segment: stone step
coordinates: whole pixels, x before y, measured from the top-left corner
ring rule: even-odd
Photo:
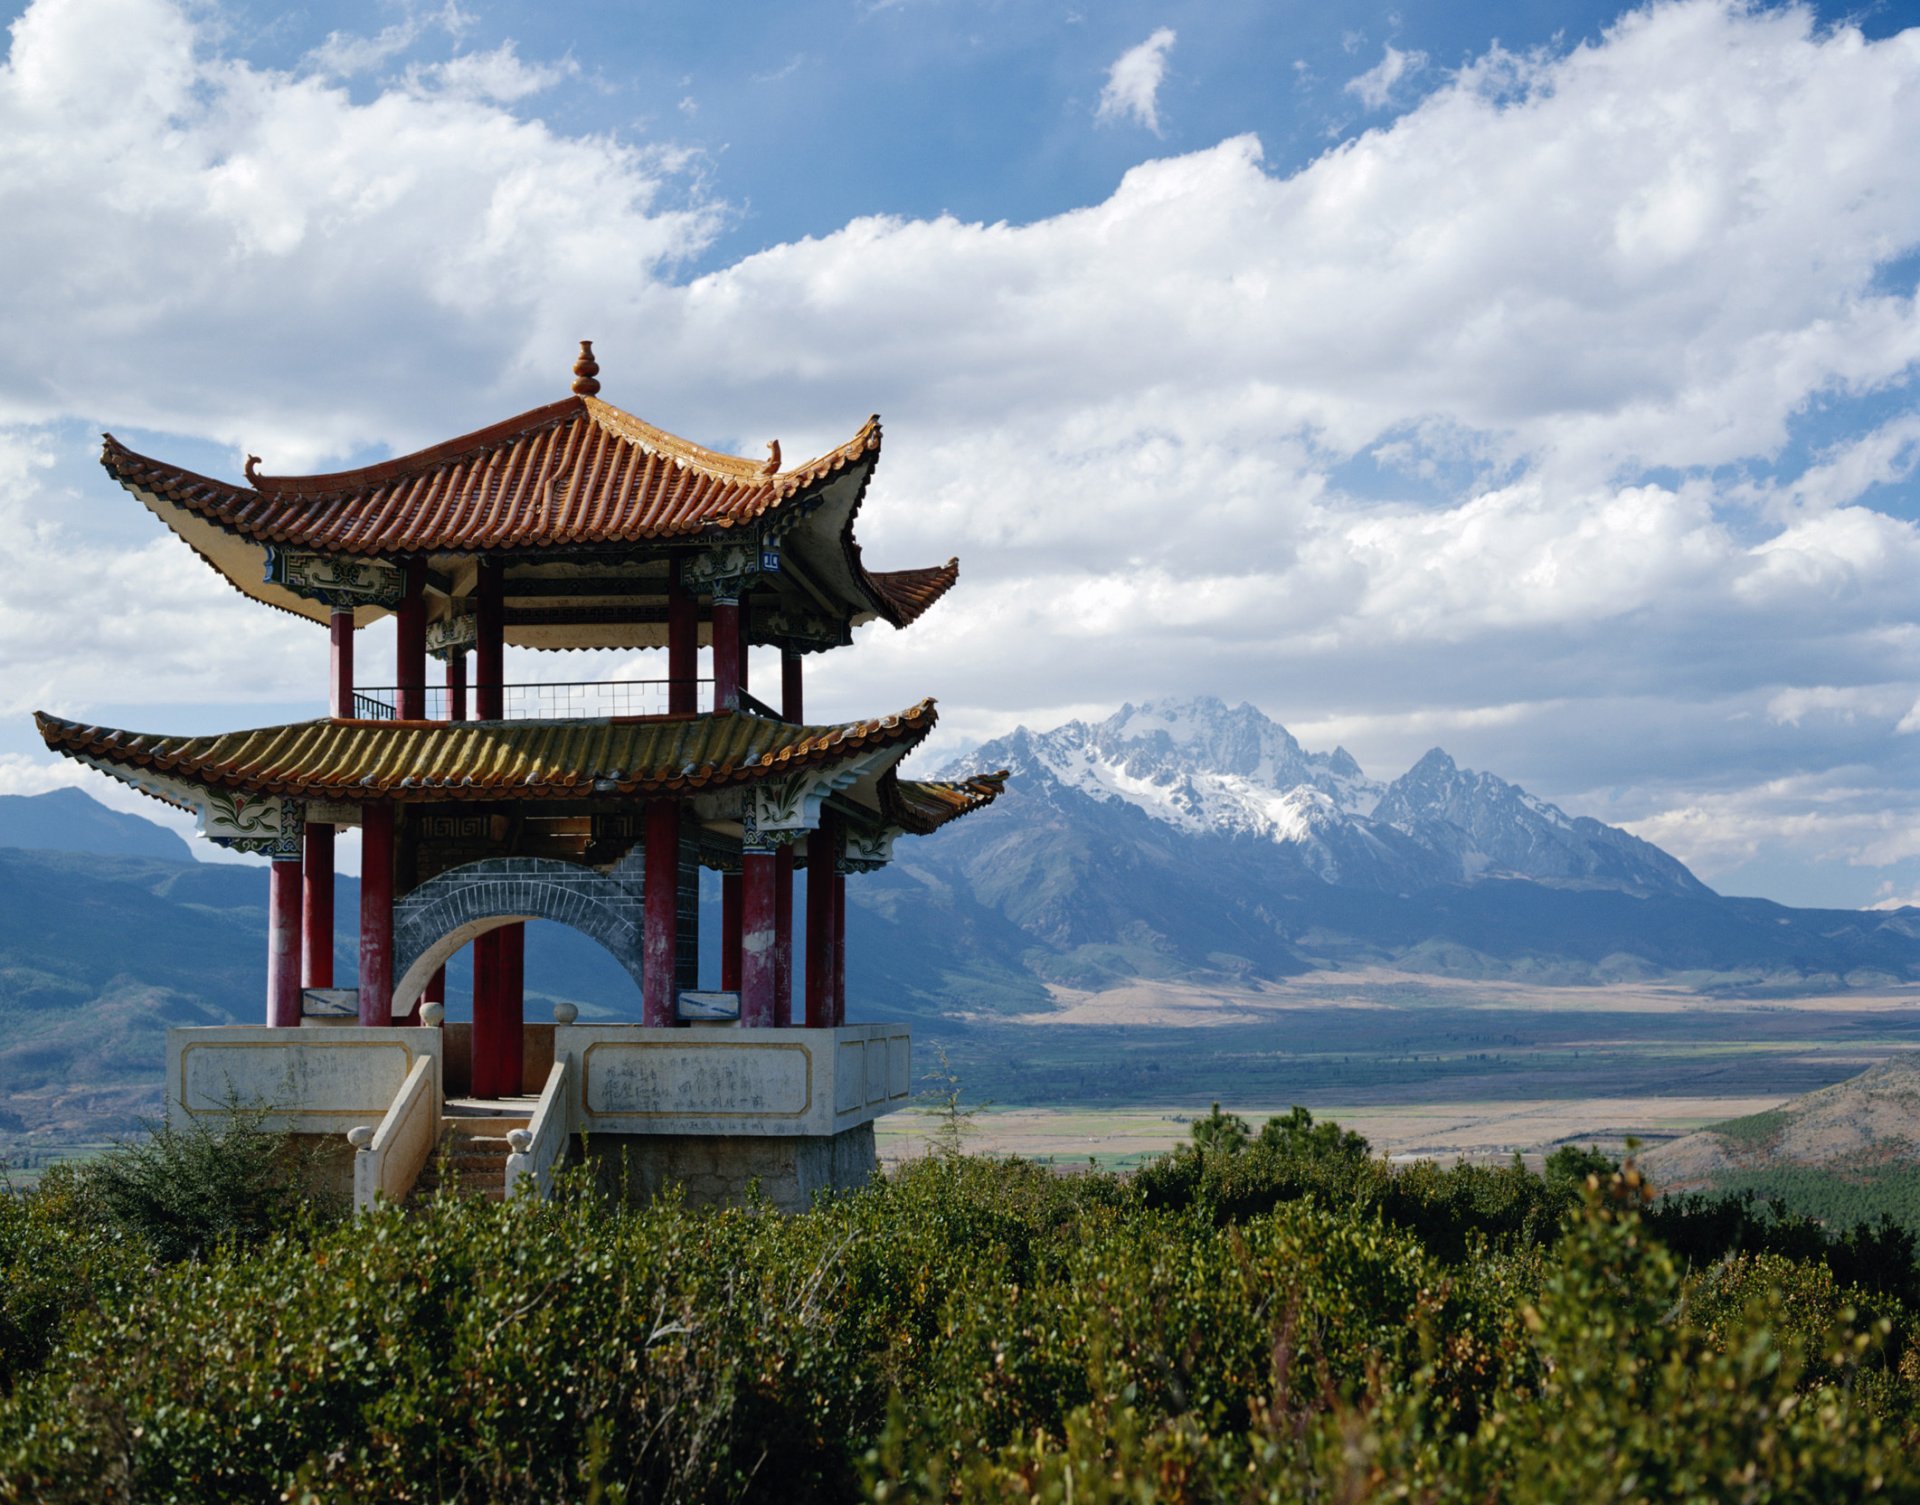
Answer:
[[[430,1197],[445,1184],[455,1185],[463,1195],[484,1197],[496,1201],[503,1200],[506,1164],[512,1149],[504,1134],[512,1129],[526,1127],[525,1121],[496,1116],[476,1117],[450,1117],[443,1121],[443,1134],[416,1181],[410,1197]]]

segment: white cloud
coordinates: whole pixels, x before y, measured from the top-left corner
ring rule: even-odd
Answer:
[[[697,197],[697,162],[603,137],[566,138],[513,112],[554,63],[481,53],[466,87],[398,83],[359,103],[324,78],[262,70],[225,56],[163,0],[37,0],[18,23],[0,85],[0,309],[11,335],[0,351],[0,478],[17,498],[0,635],[12,699],[48,684],[84,702],[113,699],[104,664],[156,701],[191,697],[175,658],[197,636],[234,695],[265,698],[312,639],[243,602],[168,538],[129,548],[33,529],[133,505],[100,489],[68,495],[37,462],[58,419],[170,431],[265,455],[268,472],[313,468],[359,446],[424,444],[561,394],[575,339],[595,337],[608,398],[692,437],[727,445],[778,433],[789,456],[839,441],[875,406],[888,417],[887,458],[861,530],[880,567],[963,556],[963,587],[909,634],[864,631],[859,651],[823,662],[810,702],[853,715],[939,693],[954,737],[1184,689],[1250,698],[1293,722],[1352,728],[1355,753],[1388,767],[1421,726],[1497,772],[1568,769],[1549,797],[1636,780],[1638,812],[1707,854],[1763,847],[1882,856],[1900,841],[1867,818],[1869,801],[1916,783],[1892,726],[1920,693],[1919,530],[1861,502],[1912,477],[1920,422],[1910,393],[1920,334],[1913,289],[1884,275],[1920,236],[1920,41],[1818,31],[1805,11],[1688,2],[1636,13],[1565,57],[1489,55],[1434,86],[1414,109],[1288,175],[1270,171],[1251,137],[1135,167],[1103,202],[1022,224],[873,217],[683,280],[727,211]],[[1874,393],[1877,426],[1758,486],[1741,469],[1775,460],[1811,407]],[[1170,29],[1115,64],[1112,115],[1155,127]],[[1860,808],[1816,803],[1807,768],[1862,767]]]
[[[1166,72],[1168,55],[1176,40],[1176,31],[1163,27],[1153,32],[1148,39],[1123,53],[1111,66],[1097,106],[1096,118],[1104,122],[1133,121],[1157,135],[1161,133],[1158,105],[1158,94]]]
[[[1365,107],[1371,110],[1383,109],[1391,102],[1394,90],[1402,81],[1423,69],[1427,61],[1426,53],[1419,51],[1402,51],[1387,44],[1380,62],[1372,68],[1348,81],[1343,87],[1344,91],[1356,95]]]
[[[437,63],[416,65],[408,70],[407,83],[417,91],[458,99],[507,105],[550,88],[579,74],[578,64],[571,58],[548,64],[527,64],[519,58],[514,42],[508,41],[489,51],[461,54]]]

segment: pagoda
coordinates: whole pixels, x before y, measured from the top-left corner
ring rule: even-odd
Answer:
[[[888,572],[868,569],[854,531],[882,449],[877,417],[837,448],[797,466],[720,454],[666,433],[601,400],[591,342],[582,342],[569,397],[417,453],[333,475],[272,476],[250,455],[243,484],[214,480],[104,440],[103,467],[240,593],[328,629],[328,715],[218,736],[155,735],[36,715],[48,747],[193,814],[207,840],[270,858],[265,1024],[170,1030],[167,1097],[176,1122],[257,1101],[289,1132],[348,1137],[356,1199],[404,1198],[451,1145],[503,1140],[500,1165],[465,1156],[502,1190],[544,1188],[573,1143],[622,1166],[619,1182],[637,1195],[677,1179],[697,1198],[726,1201],[752,1178],[786,1202],[863,1179],[872,1163],[872,1120],[908,1096],[910,1042],[904,1028],[846,1021],[846,879],[885,865],[901,835],[922,835],[995,799],[1005,773],[943,783],[900,779],[896,766],[935,726],[933,701],[849,724],[810,723],[804,712],[804,665],[876,619],[906,629],[955,585],[958,563]],[[550,1024],[525,1019],[525,925],[552,919],[598,940],[636,982],[638,1019],[584,1019],[562,1004]],[[531,649],[657,650],[657,679],[505,682],[505,645]],[[361,833],[356,986],[335,987],[334,843],[342,827]],[[701,870],[722,874],[719,989],[699,988]],[[394,685],[356,682],[355,640],[387,618],[394,624]],[[472,947],[472,1025],[444,1019],[446,963]],[[778,685],[749,685],[752,648],[778,654]]]

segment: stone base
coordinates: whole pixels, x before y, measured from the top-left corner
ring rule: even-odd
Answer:
[[[877,1169],[873,1127],[870,1121],[829,1136],[754,1136],[593,1133],[585,1151],[599,1187],[633,1206],[646,1203],[672,1183],[682,1188],[689,1206],[721,1207],[745,1205],[750,1184],[757,1181],[760,1194],[773,1207],[790,1212],[807,1211],[818,1191],[844,1192],[865,1185]]]

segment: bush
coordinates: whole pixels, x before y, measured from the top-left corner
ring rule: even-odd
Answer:
[[[46,1500],[354,1499],[779,1501],[1114,1500],[1853,1498],[1920,1492],[1911,1462],[1920,1378],[1910,1308],[1838,1275],[1826,1256],[1721,1251],[1699,1261],[1659,1239],[1636,1172],[1591,1173],[1577,1190],[1514,1167],[1391,1170],[1352,1135],[1290,1115],[1231,1149],[1190,1147],[1128,1180],[950,1155],[921,1159],[883,1183],[800,1216],[612,1206],[572,1177],[555,1203],[456,1201],[201,1241],[197,1257],[150,1269],[147,1244],[121,1231],[99,1249],[138,1251],[133,1277],[99,1277],[36,1373],[29,1357],[0,1413],[0,1498]],[[17,1269],[72,1257],[73,1213],[27,1197],[0,1222]]]

